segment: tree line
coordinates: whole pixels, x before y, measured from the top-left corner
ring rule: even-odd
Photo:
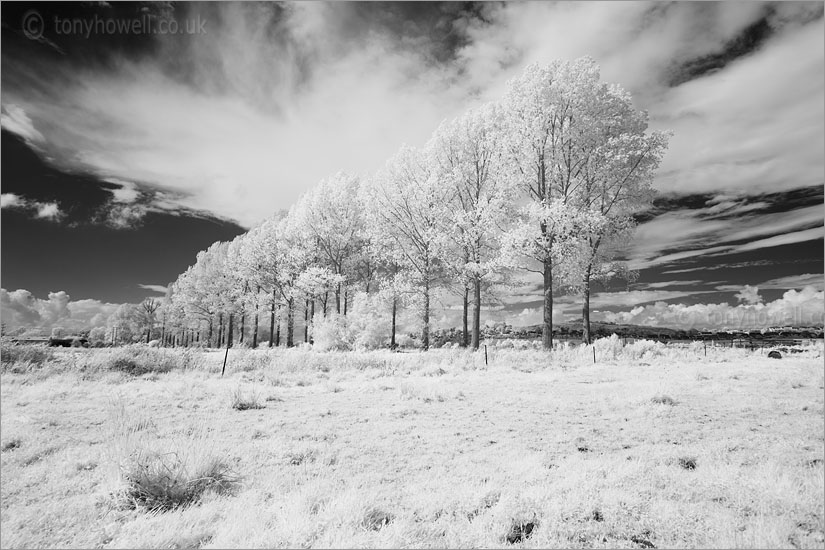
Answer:
[[[463,344],[477,350],[481,335],[481,307],[491,296],[515,287],[528,271],[540,274],[543,297],[542,343],[547,350],[553,347],[553,293],[576,293],[582,296],[583,339],[590,342],[589,301],[593,283],[632,274],[615,258],[635,229],[634,215],[653,200],[652,179],[667,148],[669,133],[648,130],[648,114],[633,107],[631,96],[618,85],[601,82],[598,64],[587,58],[531,66],[509,82],[503,97],[442,122],[423,147],[403,146],[377,172],[363,179],[340,171],[309,190],[287,212],[278,212],[230,242],[217,242],[198,254],[195,262],[171,284],[159,308],[138,310],[159,323],[163,341],[231,345],[251,330],[251,346],[257,346],[260,332],[269,332],[269,346],[296,345],[296,317],[303,316],[306,340],[312,320],[347,315],[354,301],[372,299],[390,312],[390,345],[396,345],[396,320],[400,309],[416,312],[422,348],[428,349],[434,300],[447,292],[461,299]]]

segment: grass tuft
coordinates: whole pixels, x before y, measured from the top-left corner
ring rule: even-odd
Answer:
[[[3,452],[14,450],[22,446],[22,440],[19,438],[13,438],[3,443],[0,449]]]
[[[239,411],[259,409],[265,408],[264,404],[260,402],[258,393],[253,390],[246,392],[239,386],[231,393],[231,408]]]
[[[376,507],[368,509],[361,522],[361,526],[365,529],[373,531],[378,531],[382,529],[394,520],[395,516],[391,513]]]
[[[680,467],[686,470],[695,470],[697,467],[697,461],[696,457],[678,457],[678,463]]]
[[[675,406],[678,402],[668,395],[660,394],[662,395],[657,395],[652,398],[651,402],[655,404],[660,404],[670,406]]]
[[[538,525],[537,521],[533,520],[532,521],[522,522],[513,522],[505,538],[508,544],[515,544],[523,542],[531,536]]]

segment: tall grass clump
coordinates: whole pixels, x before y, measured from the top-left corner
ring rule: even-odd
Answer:
[[[232,393],[230,397],[230,402],[231,408],[241,411],[259,409],[265,408],[265,405],[260,402],[260,397],[254,389],[247,392],[238,385]]]
[[[195,351],[190,349],[173,349],[151,348],[140,345],[132,345],[116,348],[91,350],[80,361],[79,370],[90,372],[118,371],[128,375],[137,376],[149,373],[167,373],[174,369],[183,370],[189,370],[197,364]]]
[[[123,508],[153,511],[166,511],[198,504],[205,494],[212,492],[220,494],[231,492],[238,487],[239,481],[228,462],[218,455],[205,427],[194,428],[188,435],[181,435],[174,439],[162,439],[152,430],[146,428],[146,423],[131,417],[124,406],[115,407],[112,437],[108,449],[110,467],[113,472],[115,485],[112,494],[116,505]]]
[[[15,344],[5,339],[0,342],[0,365],[2,365],[2,372],[23,373],[42,368],[47,362],[54,360],[54,351],[50,348],[44,345],[20,344]]]

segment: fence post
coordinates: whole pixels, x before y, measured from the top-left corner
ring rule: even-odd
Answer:
[[[593,357],[594,365],[596,362],[596,353],[595,346],[594,344],[592,348],[593,350]]]
[[[485,365],[488,365],[488,357],[487,350],[487,346],[485,343],[484,347],[485,353]]]

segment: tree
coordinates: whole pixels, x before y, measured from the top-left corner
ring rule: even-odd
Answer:
[[[342,289],[358,275],[357,264],[359,252],[364,246],[364,234],[363,221],[358,202],[359,179],[342,172],[339,172],[331,177],[323,180],[299,200],[292,214],[303,232],[307,234],[317,249],[320,264],[339,277],[340,281],[335,288],[336,313],[342,313]]]
[[[423,151],[405,145],[376,175],[370,184],[365,187],[362,195],[366,210],[368,231],[370,239],[381,243],[379,249],[388,253],[391,262],[400,268],[395,280],[403,280],[404,285],[414,290],[421,315],[422,326],[421,331],[423,349],[429,349],[430,318],[432,293],[444,283],[444,269],[440,259],[443,240],[438,235],[443,226],[444,206],[447,201],[448,192],[436,179],[432,164]]]
[[[501,143],[501,106],[491,103],[442,123],[427,146],[433,156],[439,180],[451,191],[446,215],[441,219],[443,226],[440,233],[445,239],[442,258],[445,264],[453,267],[464,293],[464,330],[466,339],[467,323],[467,282],[473,290],[472,349],[478,349],[480,340],[480,319],[482,286],[492,284],[494,275],[502,270],[503,266],[500,255],[500,236],[507,219],[512,213],[513,191],[505,175]]]
[[[651,204],[654,193],[652,186],[653,176],[668,146],[669,132],[647,132],[648,117],[646,112],[635,110],[629,94],[616,85],[601,84],[594,98],[592,128],[581,134],[571,155],[579,158],[583,167],[580,174],[581,183],[575,191],[575,205],[584,212],[587,223],[582,225],[579,234],[583,236],[582,272],[580,286],[583,297],[582,315],[583,321],[583,340],[589,344],[591,339],[589,301],[592,280],[605,280],[618,274],[628,276],[627,270],[612,261],[622,244],[629,241],[636,224],[633,214]]]
[[[152,298],[148,298],[141,302],[137,310],[138,318],[137,320],[141,330],[141,332],[145,332],[146,336],[146,344],[151,340],[151,332],[154,328],[156,323],[156,313],[161,304],[161,302]]]
[[[606,87],[599,83],[599,71],[592,59],[586,57],[572,62],[557,61],[547,66],[530,64],[521,76],[510,81],[503,101],[506,114],[504,134],[511,174],[529,205],[524,209],[513,240],[529,246],[530,256],[539,263],[544,294],[542,340],[545,349],[553,349],[553,291],[555,275],[562,270],[570,275],[570,265],[562,265],[579,246],[576,226],[581,220],[576,210],[575,197],[587,180],[590,155],[584,150],[604,143],[603,125],[611,123],[602,102]],[[531,225],[536,229],[530,232],[525,225]]]

